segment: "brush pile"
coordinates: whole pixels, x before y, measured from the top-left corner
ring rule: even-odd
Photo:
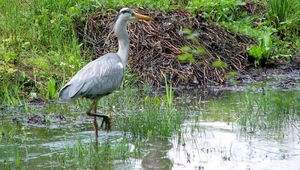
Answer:
[[[193,17],[188,11],[181,9],[176,9],[168,13],[157,11],[136,11],[153,17],[156,20],[149,22],[142,21],[130,24],[128,27],[131,43],[128,65],[127,67],[131,74],[139,75],[141,84],[147,84],[157,87],[165,86],[165,81],[164,76],[166,76],[168,81],[174,87],[182,88],[201,87],[213,85],[221,85],[226,83],[226,74],[231,71],[238,71],[242,70],[249,64],[246,49],[253,40],[246,36],[234,35],[220,27],[212,23],[207,23],[199,16]],[[110,33],[112,30],[112,24],[115,14],[108,15],[97,13],[85,19],[83,24],[77,27],[79,39],[84,45],[83,47],[93,49],[93,60],[109,52],[116,52],[118,45],[117,39],[115,35]],[[178,60],[178,56],[183,53],[181,49],[184,45],[193,48],[200,46],[206,51],[206,54],[198,55],[194,56],[195,62],[183,61]],[[193,32],[200,33],[197,37],[198,42],[188,40],[181,32],[184,28],[188,28]],[[222,61],[226,63],[226,67],[222,68],[216,68],[212,66],[215,61]]]

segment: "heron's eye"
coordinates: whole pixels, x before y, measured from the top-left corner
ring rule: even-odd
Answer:
[[[128,9],[124,9],[126,10],[122,10],[121,13],[123,14],[128,13],[133,15],[133,14],[132,10]]]

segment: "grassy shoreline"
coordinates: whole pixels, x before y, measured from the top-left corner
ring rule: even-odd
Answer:
[[[0,54],[1,58],[0,62],[0,97],[1,105],[13,105],[25,102],[33,98],[52,99],[57,99],[57,92],[64,83],[81,68],[91,60],[90,51],[83,51],[75,30],[76,24],[96,12],[115,14],[118,8],[125,6],[135,8],[143,6],[147,8],[168,11],[174,8],[186,8],[194,15],[200,15],[208,21],[216,23],[236,34],[247,34],[258,40],[259,45],[253,47],[252,53],[258,66],[264,58],[279,58],[288,59],[295,56],[300,46],[299,34],[295,34],[300,29],[295,26],[300,22],[294,18],[299,12],[300,6],[295,2],[295,8],[290,9],[291,14],[282,13],[280,8],[276,10],[276,6],[271,8],[267,1],[260,2],[254,0],[244,1],[238,0],[222,1],[218,0],[210,1],[171,1],[167,0],[161,1],[147,1],[133,2],[129,0],[125,1],[101,1],[87,0],[80,2],[73,0],[69,1],[65,0],[57,1],[36,1],[32,0],[26,1],[15,0],[11,1],[3,0],[0,3]],[[283,15],[281,22],[277,22],[279,18],[273,19],[276,14]],[[252,15],[249,15],[248,10],[254,10]]]

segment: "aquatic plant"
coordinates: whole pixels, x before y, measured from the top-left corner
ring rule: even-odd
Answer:
[[[69,146],[65,148],[65,153],[58,155],[58,159],[52,161],[60,163],[60,167],[71,168],[78,167],[82,168],[86,168],[109,167],[113,167],[113,160],[123,160],[127,159],[130,155],[130,147],[128,139],[124,138],[124,139],[117,143],[111,143],[108,141],[103,143],[99,143],[98,146],[95,146],[94,141],[90,140],[89,142],[79,137],[76,141],[74,146]]]
[[[14,159],[16,168],[20,168],[21,166],[21,159],[20,152],[19,148],[15,145],[13,146],[14,154]]]
[[[144,108],[138,110],[125,117],[120,120],[118,120],[120,129],[126,133],[130,133],[134,137],[150,138],[153,136],[161,136],[166,137],[170,136],[180,127],[180,123],[183,121],[183,117],[181,113],[172,108],[167,108],[161,107],[164,105],[156,104],[162,101],[155,97],[151,99],[151,103],[145,104]]]
[[[276,132],[280,131],[286,127],[291,125],[295,120],[298,120],[299,112],[298,107],[300,109],[298,99],[299,101],[298,93],[294,91],[290,91],[286,92],[270,90],[263,90],[259,92],[254,92],[250,90],[242,96],[241,103],[245,109],[239,112],[237,122],[243,130],[247,132],[266,131],[272,131]]]
[[[173,92],[172,84],[168,84],[168,82],[166,76],[164,76],[165,82],[165,91],[166,95],[165,96],[165,100],[167,104],[168,107],[172,107],[174,98],[174,90]]]
[[[100,100],[99,102],[98,109],[100,113],[105,113],[110,112],[113,118],[112,126],[115,130],[119,129],[125,133],[138,138],[150,138],[157,135],[162,136],[170,136],[180,127],[180,123],[184,120],[184,115],[181,111],[174,108],[173,99],[173,89],[168,89],[168,93],[169,99],[164,95],[152,96],[154,95],[149,95],[151,92],[145,89],[129,89],[127,88],[111,94],[107,100]],[[79,114],[77,109],[84,108],[89,104],[88,100],[81,99],[76,101],[75,101],[77,107],[73,109],[72,113],[75,117]],[[62,105],[61,108],[62,112],[69,114],[68,105]],[[62,113],[58,110],[50,109],[54,112]]]

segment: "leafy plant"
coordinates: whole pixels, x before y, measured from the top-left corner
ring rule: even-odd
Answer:
[[[226,68],[227,66],[227,64],[225,62],[218,60],[213,63],[213,67],[218,68]]]
[[[48,83],[48,95],[47,93],[48,99],[53,99],[54,98],[56,94],[56,90],[55,85],[56,87],[56,83],[55,79],[54,79],[51,77]]]
[[[195,48],[194,49],[189,46],[184,46],[180,49],[183,51],[183,54],[179,55],[178,59],[182,61],[186,61],[193,62],[195,61],[194,56],[197,55],[202,55],[206,54],[206,52],[202,47],[198,46]],[[186,38],[194,42],[198,42],[199,41],[195,38],[200,35],[198,34],[200,33],[193,32],[189,29],[188,28],[184,28],[181,32],[182,34],[186,35]]]
[[[127,69],[123,80],[123,82],[125,87],[135,87],[133,86],[137,84],[139,80],[139,76],[138,76],[134,74],[129,73]]]
[[[270,58],[272,50],[272,41],[271,36],[272,32],[267,32],[264,36],[259,39],[259,45],[257,46],[258,45],[251,46],[248,50],[249,55],[255,58],[255,63],[254,61],[255,66],[259,66],[264,63],[261,62],[264,61],[265,61]]]

